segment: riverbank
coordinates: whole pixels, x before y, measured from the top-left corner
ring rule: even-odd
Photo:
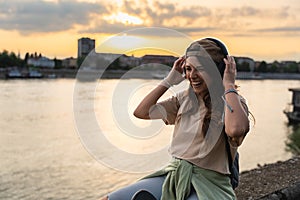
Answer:
[[[257,199],[272,200],[270,199],[276,200],[283,199],[287,200],[294,199],[300,199],[300,156],[298,156],[293,158],[286,161],[281,161],[271,164],[267,164],[263,166],[259,166],[253,170],[245,171],[240,174],[240,182],[239,186],[236,190],[236,194],[238,199],[243,200],[252,200]]]
[[[134,70],[136,69],[128,71],[124,70],[108,70],[104,71],[98,70],[86,70],[81,72],[81,77],[88,79],[93,80],[97,78],[106,79],[121,79],[119,78],[126,79],[130,78],[149,79],[161,79],[166,76],[168,72],[166,71],[141,70]],[[244,80],[300,80],[300,73],[261,73],[241,72],[237,72],[237,79]],[[42,74],[44,78],[75,78],[78,74],[76,69],[39,69],[38,71]],[[2,70],[0,73],[0,79],[6,79],[8,71]]]

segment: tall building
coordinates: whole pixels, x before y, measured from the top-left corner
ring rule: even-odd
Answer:
[[[86,38],[81,38],[79,39],[78,40],[78,58],[80,57],[87,56],[93,49],[94,51],[95,45],[95,41],[94,39]]]

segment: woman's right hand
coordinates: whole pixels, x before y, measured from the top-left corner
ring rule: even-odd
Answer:
[[[184,79],[183,74],[182,76],[184,69],[183,70],[184,66],[185,59],[184,57],[180,57],[175,61],[171,70],[168,75],[164,80],[165,81],[166,81],[169,86],[173,86],[178,84],[182,82]]]

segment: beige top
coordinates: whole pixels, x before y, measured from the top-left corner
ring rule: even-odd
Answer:
[[[230,174],[224,134],[223,132],[213,128],[204,136],[201,130],[204,116],[207,110],[203,101],[198,103],[198,106],[194,104],[191,104],[191,100],[187,91],[183,91],[172,97],[164,101],[158,103],[155,109],[160,109],[160,113],[164,107],[163,113],[165,113],[165,118],[163,119],[165,123],[170,125],[175,124],[171,145],[169,150],[171,155],[174,157],[186,160],[202,168],[211,170],[225,174]],[[207,148],[201,144],[208,142],[207,135],[210,134],[216,134],[210,148]],[[237,147],[231,146],[231,153],[234,158],[237,151]],[[207,151],[207,153],[202,154],[203,151]]]

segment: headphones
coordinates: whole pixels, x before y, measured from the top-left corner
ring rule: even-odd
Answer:
[[[208,38],[210,37],[204,39],[206,39],[214,42],[214,44],[215,42],[217,46],[220,47],[221,50],[224,56],[224,58],[227,58],[227,55],[229,55],[228,51],[225,45],[219,40],[214,38]],[[223,78],[224,70],[225,72],[225,67],[226,65],[224,61],[223,60],[219,63],[217,63],[215,62],[220,73],[222,78]]]
[[[224,55],[225,58],[228,54],[229,54],[227,49],[225,45],[219,40],[214,38],[208,38],[210,37],[206,38],[203,38],[211,41],[212,41],[217,44],[217,46],[221,48],[221,50]]]

